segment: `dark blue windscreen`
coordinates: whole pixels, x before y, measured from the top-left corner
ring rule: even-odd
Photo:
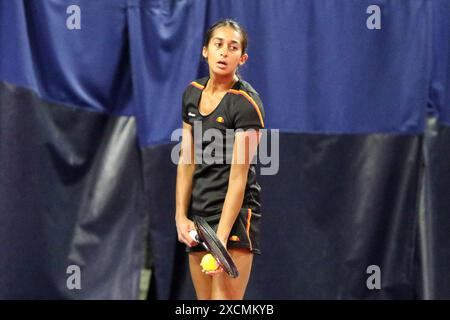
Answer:
[[[180,113],[181,93],[193,78],[206,75],[207,70],[200,56],[204,30],[218,18],[231,17],[237,19],[247,28],[250,36],[249,49],[250,59],[240,72],[261,94],[267,113],[267,126],[293,132],[351,133],[394,132],[414,133],[422,130],[428,92],[431,16],[428,1],[419,0],[399,1],[364,1],[358,0],[272,1],[268,0],[236,1],[230,0],[200,1],[77,1],[81,11],[81,30],[68,30],[66,26],[68,1],[2,2],[2,24],[13,30],[2,33],[1,42],[3,50],[0,74],[2,79],[32,88],[48,99],[105,112],[137,115],[141,146],[170,142],[170,133],[181,124]],[[368,29],[373,21],[380,21],[380,29]],[[374,5],[379,9],[379,16],[370,7]],[[129,99],[132,93],[135,104]]]

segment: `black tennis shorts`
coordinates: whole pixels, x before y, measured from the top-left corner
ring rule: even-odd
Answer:
[[[227,245],[227,249],[234,248],[245,248],[250,250],[254,254],[261,254],[260,245],[260,233],[261,215],[252,211],[250,208],[242,208],[231,230]],[[206,216],[202,216],[214,231],[217,232],[218,225],[220,220],[221,214],[215,214],[217,215]],[[193,247],[186,246],[186,250],[188,253],[193,252],[201,252],[207,250],[200,244]],[[193,215],[189,215],[190,219],[192,219]]]

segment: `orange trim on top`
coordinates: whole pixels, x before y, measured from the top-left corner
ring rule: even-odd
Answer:
[[[251,96],[246,92],[242,90],[240,90],[230,89],[229,92],[235,94],[244,96],[252,105],[256,111],[259,117],[262,127],[264,128],[264,123],[261,112],[257,104]]]
[[[250,246],[250,250],[252,250],[252,244],[250,236],[250,232],[251,218],[252,217],[251,212],[251,208],[248,208],[247,222],[246,231]]]
[[[192,85],[197,88],[203,90],[204,88],[205,87],[197,82],[193,81],[192,80],[191,85]]]

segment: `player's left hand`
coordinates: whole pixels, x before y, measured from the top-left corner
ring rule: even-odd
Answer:
[[[219,266],[216,270],[210,271],[206,271],[203,269],[202,268],[202,272],[206,274],[206,275],[213,276],[220,274],[224,272],[223,268],[219,265]]]

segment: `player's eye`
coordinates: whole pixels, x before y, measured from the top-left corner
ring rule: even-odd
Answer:
[[[216,42],[215,45],[218,49],[219,48],[222,46],[222,43],[220,42]]]

